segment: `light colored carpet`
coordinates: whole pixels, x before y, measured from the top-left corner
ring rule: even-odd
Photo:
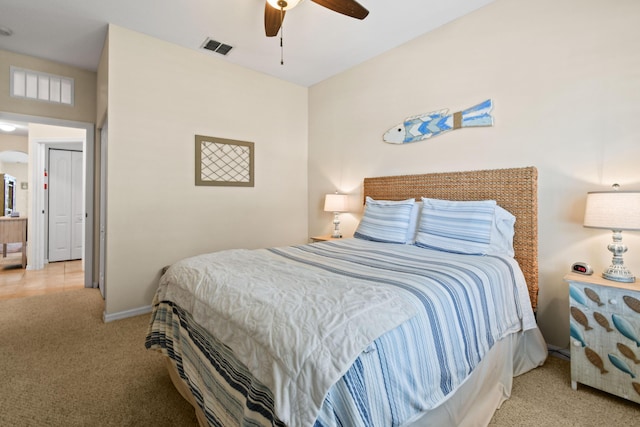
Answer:
[[[103,302],[98,290],[84,289],[48,295],[0,301],[0,426],[197,426],[193,410],[173,387],[160,355],[143,347],[149,319],[148,315],[118,321],[106,324],[102,322]],[[577,392],[570,388],[569,362],[551,356],[544,366],[515,379],[512,396],[494,416],[490,426],[605,426],[610,427],[640,425],[640,405],[580,385]]]
[[[514,379],[514,383],[511,396],[494,415],[490,426],[547,427],[623,427],[640,426],[640,405],[635,403],[580,384],[575,392],[571,387],[570,372],[570,362],[557,357],[548,357],[544,365]]]
[[[0,426],[196,426],[197,422],[192,408],[174,389],[160,355],[144,348],[144,341],[150,316],[140,316],[106,324],[102,322],[103,301],[97,289],[81,289],[62,293],[0,301]]]

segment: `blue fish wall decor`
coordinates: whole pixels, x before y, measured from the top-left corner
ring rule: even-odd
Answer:
[[[490,113],[493,107],[492,100],[489,99],[477,105],[463,111],[451,114],[447,114],[449,110],[447,109],[410,117],[406,118],[403,122],[393,127],[384,133],[383,140],[388,143],[397,144],[402,144],[415,142],[433,137],[449,131],[466,127],[485,127],[493,125],[493,118]]]

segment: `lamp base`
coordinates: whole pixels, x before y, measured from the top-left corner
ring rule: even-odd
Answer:
[[[611,265],[602,273],[602,277],[608,280],[627,283],[635,283],[635,278],[631,272],[623,265]]]
[[[613,253],[612,263],[602,274],[603,278],[614,281],[620,282],[631,283],[635,282],[635,278],[631,272],[625,267],[623,260],[623,254],[627,251],[627,247],[622,242],[622,235],[621,230],[613,230],[613,242],[607,246],[608,250]]]
[[[342,235],[339,229],[340,220],[339,219],[339,212],[334,212],[334,221],[333,219],[334,228],[333,232],[331,236],[333,238],[340,238],[343,236]]]

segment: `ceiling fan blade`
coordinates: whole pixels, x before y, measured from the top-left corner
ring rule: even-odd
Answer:
[[[265,32],[267,37],[272,37],[277,35],[279,31],[286,12],[275,8],[265,1],[265,11],[264,16],[265,28]]]
[[[347,16],[362,20],[369,14],[369,11],[361,5],[355,0],[310,0],[324,7]]]

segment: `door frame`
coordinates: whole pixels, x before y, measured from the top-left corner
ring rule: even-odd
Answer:
[[[94,250],[93,246],[94,234],[94,189],[95,127],[94,123],[82,122],[28,115],[0,112],[0,119],[11,121],[33,123],[82,129],[86,131],[83,144],[85,192],[84,197],[85,212],[84,245],[84,286],[88,288],[97,287],[97,283],[93,283],[94,261]],[[65,141],[50,139],[49,140],[29,141],[29,174],[30,204],[28,212],[29,226],[28,254],[29,254],[27,269],[35,270],[44,268],[44,221],[46,216],[42,214],[44,207],[44,179],[43,172],[45,165],[45,145],[48,143]]]
[[[100,132],[100,161],[99,194],[99,220],[97,268],[98,272],[98,287],[102,295],[103,299],[106,299],[106,279],[105,275],[106,265],[106,224],[107,202],[106,198],[107,192],[107,168],[108,136],[108,117],[105,117]]]

